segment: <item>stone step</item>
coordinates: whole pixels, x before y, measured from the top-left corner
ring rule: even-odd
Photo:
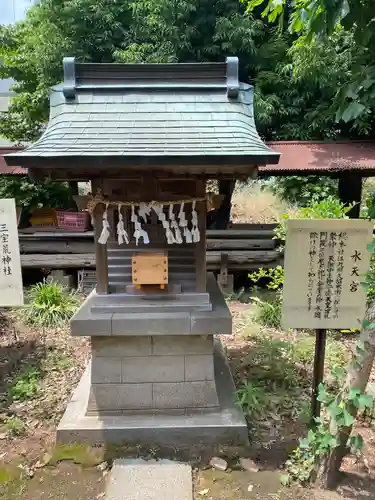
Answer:
[[[114,305],[126,306],[133,303],[144,304],[145,301],[159,303],[163,300],[163,305],[186,304],[205,304],[210,303],[210,298],[209,293],[203,293],[191,292],[183,293],[179,292],[159,291],[145,292],[141,289],[128,293],[121,293],[109,295],[97,295],[93,305],[98,306],[106,306],[106,307]]]
[[[106,489],[106,500],[193,500],[192,472],[189,465],[166,460],[154,461],[145,461],[141,459],[115,459],[112,469],[108,477]]]
[[[100,305],[92,305],[91,310],[92,314],[103,314],[120,313],[125,314],[157,312],[176,312],[211,311],[213,306],[209,303],[198,304],[195,302],[172,302],[167,303],[159,300],[155,301],[147,300],[142,300],[144,301],[132,302],[125,304],[111,304],[111,303]]]

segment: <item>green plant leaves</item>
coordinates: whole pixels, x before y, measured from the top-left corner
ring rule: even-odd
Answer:
[[[281,266],[276,266],[275,268],[271,268],[267,269],[261,268],[257,271],[248,274],[249,279],[255,284],[259,282],[260,280],[265,278],[270,280],[269,281],[266,286],[270,289],[276,290],[280,289],[283,285],[284,281],[284,268]]]
[[[306,438],[301,438],[299,441],[299,447],[302,451],[303,450],[310,448],[310,443],[308,439]]]
[[[318,418],[315,421],[315,427],[309,430],[306,438],[301,438],[299,441],[299,446],[292,454],[290,458],[286,463],[286,470],[289,475],[289,478],[303,483],[309,480],[315,465],[317,458],[335,448],[338,444],[336,436],[332,435],[327,424],[322,419]]]
[[[70,190],[68,184],[59,182],[45,181],[42,183],[35,183],[29,180],[27,176],[15,176],[11,177],[3,176],[0,179],[0,198],[15,198],[17,204],[30,210],[43,207],[66,208],[71,208],[75,206],[71,196]]]
[[[357,118],[364,112],[366,108],[364,105],[357,101],[352,101],[343,109],[339,109],[336,115],[336,119],[338,122],[341,118],[344,122],[348,122],[353,120]]]
[[[327,408],[329,414],[332,418],[336,420],[343,414],[343,410],[342,406],[338,405],[335,399],[334,401],[329,404]]]
[[[284,486],[288,486],[290,483],[290,476],[286,474],[280,476],[280,483]]]
[[[236,393],[237,401],[237,405],[245,412],[250,416],[254,416],[259,415],[262,411],[267,401],[268,397],[266,393],[264,388],[260,385],[253,384],[247,381],[243,381],[241,386],[237,389]]]
[[[363,451],[364,443],[362,436],[358,434],[350,437],[348,443],[351,453],[355,454]]]
[[[359,356],[363,355],[366,351],[366,349],[365,345],[363,341],[358,341],[355,348],[356,350],[356,354]]]
[[[308,434],[307,439],[309,444],[313,442],[316,436],[313,430],[311,428],[308,432]]]
[[[374,403],[374,399],[373,396],[366,394],[361,394],[358,399],[358,404],[356,405],[360,412],[362,412],[366,409],[370,409],[372,408]]]
[[[41,376],[41,372],[36,367],[32,365],[27,365],[22,371],[14,380],[10,389],[10,395],[13,400],[22,401],[26,400],[36,394],[38,390],[39,386],[39,380]]]
[[[325,205],[326,207],[334,205],[333,199],[337,200],[337,181],[329,178],[324,178],[313,176],[289,176],[276,178],[268,185],[271,191],[285,201],[295,204],[299,207],[298,212],[309,206],[313,203],[321,203],[326,201]],[[288,214],[283,214],[280,218],[281,222],[285,221],[288,217]],[[294,212],[292,217],[295,217]]]
[[[347,397],[348,400],[351,401],[355,402],[359,397],[361,395],[361,391],[358,389],[356,388],[354,388],[350,390]]]
[[[344,425],[347,427],[349,427],[353,425],[355,421],[355,419],[345,408],[343,411],[344,423]]]
[[[327,405],[332,401],[333,396],[329,393],[327,391],[324,385],[321,383],[318,388],[318,393],[317,400]]]
[[[62,284],[55,282],[41,282],[31,287],[27,294],[27,301],[24,307],[17,312],[27,324],[42,326],[60,326],[65,323],[71,318],[78,308],[80,303],[80,297],[75,291],[67,290]]]
[[[343,380],[347,373],[345,368],[344,367],[337,364],[333,366],[333,367],[331,370],[331,376],[337,380],[339,381]]]

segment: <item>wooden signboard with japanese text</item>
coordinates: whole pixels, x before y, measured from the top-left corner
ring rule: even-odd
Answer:
[[[0,307],[11,307],[23,305],[23,289],[18,234],[18,227],[15,202],[15,199],[1,199],[0,202]]]
[[[369,267],[370,257],[368,246],[372,242],[373,225],[370,221],[355,219],[341,219],[321,220],[293,219],[287,221],[287,231],[284,267],[285,273],[283,295],[283,316],[282,323],[285,328],[305,329],[343,329],[360,328],[365,315],[366,299],[366,292],[361,284]]]

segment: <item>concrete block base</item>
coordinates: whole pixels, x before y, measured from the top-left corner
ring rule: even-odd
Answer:
[[[92,337],[91,342],[92,353],[91,368],[91,387],[87,414],[118,414],[149,410],[172,410],[196,408],[211,410],[215,408],[220,409],[215,384],[213,348],[213,336],[188,335],[188,336],[122,337]]]
[[[235,388],[228,364],[220,342],[215,340],[214,353],[214,365],[216,385],[220,408],[219,410],[210,412],[186,411],[177,413],[171,412],[153,413],[143,412],[110,416],[98,415],[87,415],[87,408],[90,391],[90,366],[87,367],[59,425],[57,431],[57,443],[62,444],[75,443],[84,443],[92,445],[114,444],[118,446],[131,444],[167,446],[217,444],[244,445],[248,444],[248,434],[246,422],[242,412],[235,406]]]

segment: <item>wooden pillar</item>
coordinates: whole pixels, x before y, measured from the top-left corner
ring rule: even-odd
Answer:
[[[108,272],[107,249],[107,245],[103,245],[98,243],[99,238],[102,230],[102,221],[104,208],[103,205],[98,205],[94,212],[94,224],[95,248],[96,270],[96,277],[97,283],[96,290],[98,293],[107,294],[108,292]]]
[[[69,187],[72,195],[77,195],[79,194],[78,189],[78,182],[76,181],[69,181]]]
[[[101,204],[96,206],[94,213],[94,234],[95,248],[96,270],[96,282],[97,280],[96,291],[99,293],[104,294],[108,294],[108,270],[107,249],[107,245],[102,245],[98,243],[99,238],[102,230],[102,220],[105,207]],[[102,187],[100,180],[91,181],[92,187],[92,192],[94,196]]]
[[[355,206],[347,213],[348,217],[353,218],[359,218],[361,205],[362,191],[362,176],[360,172],[342,172],[339,177],[338,188],[338,192],[340,201],[346,205],[355,203]]]
[[[206,264],[206,229],[207,205],[206,201],[197,202],[198,225],[200,233],[200,241],[195,245],[196,265],[196,288],[197,292],[206,292],[207,273]],[[205,197],[206,189],[206,182],[203,180],[197,180],[196,195],[199,198]]]
[[[231,205],[232,196],[234,189],[236,180],[231,179],[219,180],[218,182],[219,194],[224,195],[223,201],[215,214],[215,218],[214,229],[227,229],[230,219],[231,208],[232,204]]]

